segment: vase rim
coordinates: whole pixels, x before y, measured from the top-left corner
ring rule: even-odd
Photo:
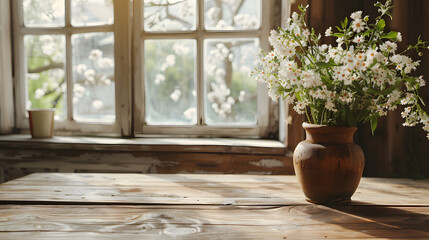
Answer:
[[[318,128],[336,128],[353,129],[357,129],[357,127],[351,126],[342,126],[338,125],[332,126],[318,124],[314,124],[306,122],[303,122],[302,125],[303,128],[320,129]]]

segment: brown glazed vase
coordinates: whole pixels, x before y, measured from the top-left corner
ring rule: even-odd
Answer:
[[[293,158],[295,173],[303,191],[309,202],[321,204],[342,204],[350,202],[350,199],[358,187],[363,172],[365,159],[362,149],[358,145],[353,143],[353,135],[357,128],[353,127],[329,126],[304,123],[302,125],[306,132],[306,139],[298,144],[293,154]]]

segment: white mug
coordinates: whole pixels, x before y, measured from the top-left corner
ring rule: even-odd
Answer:
[[[54,117],[55,109],[30,109],[29,111],[28,109],[29,117],[29,125],[31,134],[33,138],[51,138],[53,135],[54,121]]]

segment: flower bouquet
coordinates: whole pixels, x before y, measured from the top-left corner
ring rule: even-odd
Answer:
[[[271,31],[269,41],[274,49],[267,53],[261,51],[258,61],[258,67],[250,73],[259,81],[267,84],[270,97],[275,101],[280,97],[293,106],[294,110],[300,114],[306,114],[309,123],[331,126],[354,126],[362,122],[370,122],[373,134],[377,126],[378,118],[386,115],[388,111],[397,109],[398,105],[404,105],[402,116],[405,120],[404,126],[413,126],[419,123],[423,123],[423,129],[429,132],[429,115],[423,110],[424,102],[417,91],[426,84],[422,76],[418,77],[412,76],[412,72],[419,66],[420,61],[415,61],[406,55],[415,50],[421,56],[421,50],[427,48],[428,42],[423,41],[419,38],[416,44],[407,47],[405,51],[398,53],[397,43],[402,41],[401,33],[393,31],[385,32],[385,17],[393,18],[391,14],[392,2],[388,0],[384,5],[378,1],[375,5],[380,13],[373,23],[368,16],[363,16],[361,11],[354,12],[337,27],[335,32],[331,27],[326,30],[325,35],[336,37],[337,46],[318,43],[322,36],[315,33],[314,29],[309,29],[304,19],[308,7],[299,7],[301,13],[293,13],[292,17],[288,19],[286,28]]]
[[[259,81],[267,84],[270,98],[276,100],[280,97],[293,106],[297,113],[306,114],[308,122],[303,124],[307,136],[306,140],[299,143],[293,153],[294,170],[303,191],[309,201],[314,203],[333,204],[349,202],[359,184],[363,172],[365,160],[364,153],[358,145],[352,142],[357,123],[370,122],[373,134],[380,116],[384,116],[390,111],[397,109],[398,105],[404,105],[402,116],[405,120],[404,126],[413,126],[419,123],[423,123],[423,129],[429,132],[429,116],[423,109],[424,103],[417,91],[426,84],[423,77],[416,77],[411,74],[419,65],[420,61],[415,61],[406,55],[415,50],[420,56],[422,48],[427,48],[428,43],[419,38],[416,44],[408,47],[405,51],[397,53],[397,43],[402,40],[401,32],[385,31],[385,17],[392,17],[390,10],[392,6],[391,0],[387,0],[385,4],[379,2],[375,4],[381,14],[372,23],[368,16],[363,16],[361,11],[354,12],[337,27],[335,33],[331,27],[326,30],[325,35],[336,37],[337,46],[318,44],[322,36],[309,28],[304,20],[307,8],[300,6],[301,14],[295,13],[288,19],[286,28],[272,31],[269,40],[274,50],[267,53],[261,51],[258,62],[259,67],[250,73]]]

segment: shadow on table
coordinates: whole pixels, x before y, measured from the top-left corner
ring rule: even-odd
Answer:
[[[390,206],[376,205],[369,203],[353,201],[351,205],[335,206],[318,206],[325,209],[330,212],[328,213],[310,215],[311,219],[319,221],[324,223],[337,225],[349,230],[360,232],[364,233],[373,237],[380,238],[394,239],[401,238],[408,239],[419,238],[429,239],[429,208],[422,206]]]

